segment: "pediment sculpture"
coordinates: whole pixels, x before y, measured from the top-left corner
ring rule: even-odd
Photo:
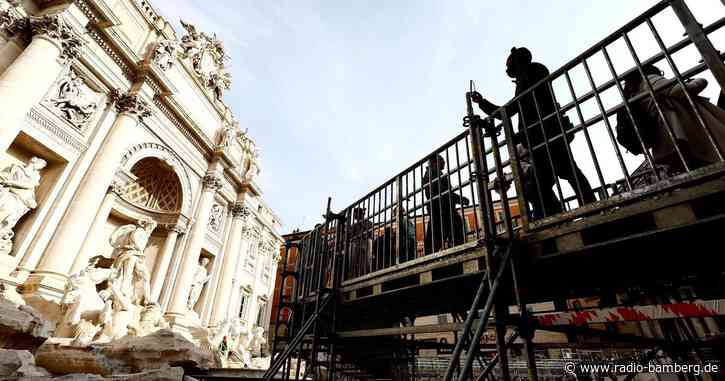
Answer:
[[[211,36],[203,32],[199,32],[194,25],[181,20],[181,24],[187,33],[182,37],[180,42],[173,40],[162,40],[157,43],[151,59],[163,70],[167,70],[172,67],[176,58],[188,59],[193,70],[203,85],[214,94],[215,99],[222,101],[224,91],[230,89],[232,76],[225,68],[225,62],[228,58],[222,43],[215,34]]]
[[[32,157],[26,164],[12,164],[0,170],[0,253],[9,254],[12,250],[13,245],[14,229],[19,220],[26,214],[37,207],[35,191],[40,183],[41,177],[40,171],[46,167],[46,161],[37,157]]]

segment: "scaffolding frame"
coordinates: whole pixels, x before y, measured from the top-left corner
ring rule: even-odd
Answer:
[[[328,380],[373,379],[361,366],[357,365],[341,342],[350,338],[350,332],[340,332],[337,311],[345,302],[344,288],[413,265],[421,258],[418,225],[427,226],[423,256],[462,246],[483,251],[484,270],[479,272],[479,286],[462,325],[456,325],[457,338],[444,380],[485,380],[498,366],[499,378],[510,381],[508,349],[521,339],[529,381],[539,379],[532,335],[537,329],[564,330],[544,323],[564,319],[566,312],[535,317],[527,311],[526,286],[519,269],[527,234],[553,229],[642,198],[644,194],[657,194],[707,176],[721,176],[725,169],[723,150],[717,143],[686,83],[695,76],[708,70],[720,87],[725,89],[725,67],[722,54],[716,50],[708,36],[725,26],[725,16],[705,27],[698,23],[684,0],[663,0],[483,119],[474,112],[472,97],[475,89],[472,81],[466,95],[467,114],[464,120],[465,131],[338,213],[332,213],[329,198],[323,222],[297,242],[286,242],[275,337],[272,344],[273,360],[264,380],[321,379],[323,370]],[[683,96],[720,161],[705,168],[693,167],[667,120],[659,93],[680,86]],[[685,172],[675,176],[659,173],[656,162],[638,130],[634,107],[645,100],[653,104]],[[574,195],[566,195],[556,174],[556,158],[567,159],[570,166],[576,166],[574,155],[569,146],[569,136],[583,135],[600,184],[593,189],[600,199],[587,205],[580,178],[570,181]],[[650,169],[654,184],[637,185],[640,174],[628,170],[623,154],[617,144],[609,118],[620,112],[625,112],[645,153],[644,170]],[[608,183],[590,134],[597,123],[605,129],[623,178]],[[651,19],[670,9],[685,28],[685,37],[667,47]],[[538,172],[551,170],[562,212],[550,213],[543,207],[543,216],[535,216],[535,203],[544,206],[542,190],[550,183]],[[661,51],[642,60],[629,34],[638,27],[647,27]],[[644,66],[664,61],[675,78],[655,89],[646,77]],[[608,48],[616,41],[624,42],[635,66],[618,74]],[[490,319],[494,325],[496,354],[486,361],[481,358],[481,338]],[[685,70],[679,70],[673,55],[693,45],[703,61]],[[703,308],[701,314],[675,314],[662,319],[675,319],[673,330],[688,331],[686,319],[722,315],[722,311]],[[596,54],[604,58],[611,80],[597,83],[588,62]],[[639,339],[619,334],[596,332],[570,324],[565,331],[633,342]],[[582,67],[591,90],[580,96],[575,92],[570,71]],[[634,95],[626,94],[622,81],[637,75],[642,76],[646,91]],[[552,83],[557,79],[564,80],[573,101],[559,105]],[[674,349],[672,341],[640,340],[652,348],[666,348],[672,357],[683,356],[679,347]],[[607,108],[602,94],[614,88],[622,99],[618,105]],[[415,357],[391,350],[391,357],[402,357],[410,364],[402,374],[415,375]],[[599,115],[586,119],[582,105],[590,100],[595,102]],[[287,254],[292,247],[299,250],[295,270],[287,270]],[[415,350],[414,327],[398,335]],[[528,102],[535,107],[535,120],[526,120],[524,106]],[[294,281],[292,295],[285,295],[284,277]],[[474,379],[472,370],[476,358],[483,369]],[[533,178],[535,193],[525,191],[527,178]],[[516,144],[523,145],[529,153],[539,150],[539,154],[522,154]],[[450,169],[431,170],[443,160]],[[569,123],[568,113],[574,113],[579,123]],[[515,305],[519,313],[511,316],[508,307]],[[373,285],[372,298],[383,293]],[[554,100],[548,106],[542,92]],[[518,128],[514,127],[514,114],[518,114]],[[543,136],[531,136],[537,127]],[[507,339],[507,327],[516,327]],[[466,219],[462,226],[456,220],[456,216]],[[666,298],[654,308],[668,305]],[[558,157],[551,152],[564,148]],[[662,318],[650,315],[645,321]],[[512,201],[520,211],[513,213]],[[691,348],[699,347],[690,339]]]

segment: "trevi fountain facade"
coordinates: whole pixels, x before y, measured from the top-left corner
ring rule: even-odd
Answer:
[[[77,379],[155,379],[149,372],[171,372],[183,378],[182,363],[198,368],[264,368],[268,362],[266,336],[279,253],[281,222],[264,201],[256,179],[261,172],[260,151],[253,139],[254,127],[240,126],[222,97],[232,84],[223,43],[210,31],[199,31],[190,19],[177,31],[144,0],[0,1],[0,187],[0,379],[31,377]]]

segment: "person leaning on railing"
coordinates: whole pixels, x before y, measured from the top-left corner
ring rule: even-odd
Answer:
[[[543,144],[545,140],[560,136],[555,140],[547,144],[551,155],[547,153],[546,145],[533,149],[533,163],[535,171],[528,174],[533,177],[534,173],[542,194],[540,198],[535,181],[524,179],[523,184],[524,198],[533,205],[532,217],[536,219],[564,211],[552,188],[556,180],[554,175],[568,181],[580,200],[586,204],[596,201],[591,185],[573,159],[569,160],[566,146],[573,138],[573,134],[567,134],[566,139],[561,137],[562,127],[565,132],[573,127],[567,117],[562,117],[563,125],[561,127],[555,112],[555,102],[547,82],[543,82],[534,89],[521,97],[517,102],[512,102],[505,108],[508,118],[520,113],[518,131],[513,138],[514,144],[522,145],[523,149],[517,147],[519,152],[532,152],[531,148]],[[506,63],[506,72],[509,77],[514,78],[516,85],[515,96],[522,94],[541,81],[549,76],[549,71],[542,63],[532,62],[532,56],[529,49],[523,48],[512,48]],[[484,98],[479,93],[474,91],[472,98],[484,113],[500,118],[500,114],[495,112],[501,108]],[[538,124],[540,117],[544,119],[542,132],[541,124]],[[522,159],[530,161],[531,157]]]
[[[638,101],[633,111],[646,113],[645,117],[639,120],[652,121],[646,126],[638,126],[641,136],[651,136],[650,141],[644,143],[646,147],[652,149],[652,156],[655,164],[667,166],[670,173],[680,173],[686,170],[676,150],[666,126],[669,125],[678,147],[690,170],[720,161],[716,149],[710,141],[707,133],[698,119],[698,115],[689,102],[683,87],[678,83],[671,87],[671,80],[666,79],[660,69],[653,65],[645,65],[642,70],[655,93],[658,102],[667,124],[660,117],[654,100],[650,95]],[[702,78],[695,78],[685,82],[685,86],[705,124],[709,129],[715,142],[721,149],[725,149],[725,111],[709,102],[707,98],[699,97],[698,94],[704,90],[708,82]],[[649,88],[639,72],[635,71],[625,79],[624,94],[629,98],[648,92]],[[654,131],[645,130],[656,126]]]

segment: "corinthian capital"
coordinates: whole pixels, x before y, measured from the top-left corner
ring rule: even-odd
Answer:
[[[34,36],[42,36],[60,45],[61,52],[59,58],[60,64],[67,64],[80,56],[82,47],[85,43],[59,13],[40,16],[31,16],[28,18],[31,34]]]
[[[222,185],[221,179],[217,176],[212,174],[208,174],[203,177],[202,183],[203,189],[210,189],[214,191],[219,191],[217,190],[221,189]]]
[[[241,202],[237,202],[232,206],[231,211],[233,218],[240,218],[244,220],[248,218],[248,217],[251,213],[249,209],[242,203]]]
[[[0,30],[2,30],[9,36],[13,36],[24,30],[27,27],[28,21],[26,17],[18,11],[17,7],[10,7],[0,10]]]
[[[118,113],[126,113],[141,119],[152,116],[152,111],[149,105],[145,101],[135,94],[121,93],[117,90],[113,90],[110,95],[111,100],[115,102],[115,106]]]

